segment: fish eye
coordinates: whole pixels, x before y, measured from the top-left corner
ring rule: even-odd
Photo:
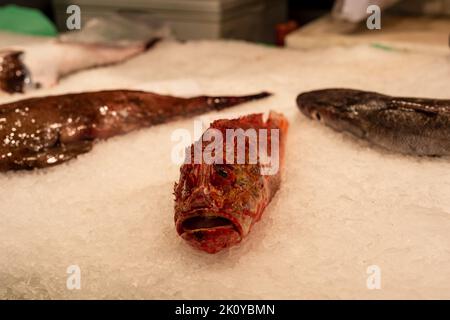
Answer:
[[[225,170],[221,169],[220,168],[217,172],[218,174],[224,178],[227,178],[228,176],[227,172]]]
[[[319,112],[315,111],[312,113],[312,117],[316,120],[319,121],[321,120],[321,116]]]
[[[225,178],[229,177],[228,176],[228,174],[224,167],[218,166],[214,166],[214,168],[217,174],[222,177]]]
[[[213,165],[214,171],[214,173],[212,179],[212,184],[216,186],[218,186],[231,185],[235,183],[236,179],[236,177],[234,171],[232,167],[227,165],[221,165],[215,164],[217,165]]]

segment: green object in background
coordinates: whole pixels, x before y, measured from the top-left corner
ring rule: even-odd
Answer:
[[[387,51],[394,51],[396,50],[392,47],[384,44],[378,43],[373,43],[370,45],[374,48],[381,49]]]
[[[409,52],[410,51],[406,48],[398,48],[387,45],[380,43],[373,43],[372,42],[371,47],[382,50],[389,51],[405,52]]]
[[[39,10],[13,5],[0,7],[0,31],[6,31],[39,36],[56,36],[58,33],[54,24],[42,13]]]

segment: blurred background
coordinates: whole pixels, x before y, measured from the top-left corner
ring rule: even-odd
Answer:
[[[39,10],[52,26],[40,33],[44,36],[67,31],[66,22],[68,16],[67,7],[74,4],[81,8],[81,27],[92,17],[107,17],[118,12],[130,14],[144,12],[168,24],[176,38],[180,40],[203,39],[237,39],[296,48],[307,48],[339,43],[351,43],[365,40],[369,34],[365,22],[367,15],[366,9],[369,4],[378,4],[383,10],[383,25],[377,36],[389,41],[426,43],[431,45],[448,43],[448,34],[450,30],[450,0],[378,0],[374,1],[356,0],[318,0],[314,1],[296,0],[119,0],[115,1],[103,0],[27,0],[5,1],[1,0],[0,5],[0,29],[15,29],[11,22],[6,23],[7,18],[14,21],[16,12],[7,11],[2,14],[1,10],[13,5]],[[21,32],[22,26],[15,30],[5,30]]]
[[[197,39],[207,39],[230,38],[270,43],[276,42],[275,28],[277,24],[293,19],[303,24],[330,11],[333,4],[333,0],[309,1],[264,0],[137,0],[109,1],[105,0],[17,0],[6,3],[39,9],[54,23],[59,31],[66,31],[67,7],[72,4],[80,6],[82,13],[82,24],[92,17],[105,17],[117,12],[125,13],[140,12],[147,12],[165,21],[170,25],[177,37],[182,40]]]

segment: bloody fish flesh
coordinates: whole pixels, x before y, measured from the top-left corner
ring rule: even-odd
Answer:
[[[215,253],[227,247],[237,244],[248,235],[255,223],[260,220],[263,212],[279,188],[280,184],[280,170],[267,174],[262,174],[262,164],[260,156],[255,163],[250,163],[249,148],[251,144],[248,140],[245,151],[245,162],[240,164],[235,161],[231,165],[228,160],[222,163],[205,163],[185,162],[180,169],[180,177],[174,188],[175,202],[175,218],[176,229],[179,235],[195,248],[211,253]],[[288,127],[288,121],[283,115],[271,112],[267,121],[263,120],[262,114],[254,114],[231,120],[219,120],[212,123],[210,127],[203,135],[211,129],[216,129],[224,135],[228,129],[256,130],[263,129],[269,131],[275,129],[279,132],[277,143],[279,147],[278,159],[281,167],[284,155],[285,143]],[[196,147],[200,142],[200,149],[204,151],[206,147],[201,139],[189,149],[193,159]],[[267,133],[268,152],[273,154],[273,137]],[[222,150],[225,159],[228,151],[225,146]],[[262,136],[259,130],[258,141]],[[232,159],[236,160],[237,152]]]
[[[348,89],[325,89],[300,94],[297,98],[297,104],[299,108],[307,117],[317,120],[338,131],[348,132],[355,136],[392,151],[407,154],[423,156],[445,156],[450,155],[450,100],[400,97],[396,97],[370,92]]]
[[[104,139],[129,132],[136,129],[164,123],[178,118],[192,116],[215,110],[219,110],[250,101],[267,97],[269,93],[263,92],[255,95],[228,97],[217,97],[201,96],[190,98],[181,98],[140,91],[119,90],[102,91],[33,98],[0,105],[0,171],[41,168],[59,164],[91,150],[95,140]]]

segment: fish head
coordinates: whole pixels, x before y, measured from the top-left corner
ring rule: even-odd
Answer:
[[[175,184],[175,223],[178,234],[193,246],[209,253],[214,253],[239,242],[249,233],[252,225],[260,219],[262,212],[278,188],[280,181],[280,175],[276,174],[268,176],[265,172],[266,164],[263,154],[270,150],[271,156],[277,141],[273,145],[272,135],[256,133],[257,139],[251,143],[250,138],[243,144],[246,148],[238,148],[238,140],[244,141],[245,130],[252,129],[277,129],[280,133],[279,140],[280,152],[276,153],[280,161],[283,159],[284,141],[288,126],[287,120],[280,114],[271,112],[266,122],[261,114],[253,114],[230,120],[226,119],[214,121],[199,141],[187,149],[186,155],[190,155],[182,166],[179,182]],[[195,161],[196,150],[201,151],[204,157],[206,148],[210,143],[204,143],[203,139],[210,129],[215,129],[223,139],[224,144],[214,149],[214,154],[220,156],[212,161]],[[227,136],[228,129],[236,129],[234,139]],[[256,143],[258,151],[256,159],[250,156]],[[268,140],[266,147],[260,143],[265,136]],[[240,153],[245,151],[245,160]]]
[[[237,164],[233,165],[223,164],[206,164],[184,164],[181,168],[180,180],[175,186],[175,221],[178,234],[193,246],[209,253],[214,253],[239,242],[248,233],[255,218],[260,212],[259,208],[264,198],[264,182],[260,172],[260,167],[256,164]]]
[[[23,52],[14,50],[2,50],[0,53],[0,89],[6,92],[11,93],[22,93],[29,89],[31,85],[31,81],[30,74],[28,70],[22,60]]]
[[[363,121],[364,119],[360,114],[365,112],[367,106],[359,105],[360,101],[366,101],[361,95],[367,94],[361,91],[349,89],[326,89],[302,93],[297,98],[297,106],[304,115],[311,119],[318,121],[339,131],[348,131],[358,136],[363,136],[365,133],[364,129],[366,126]]]

